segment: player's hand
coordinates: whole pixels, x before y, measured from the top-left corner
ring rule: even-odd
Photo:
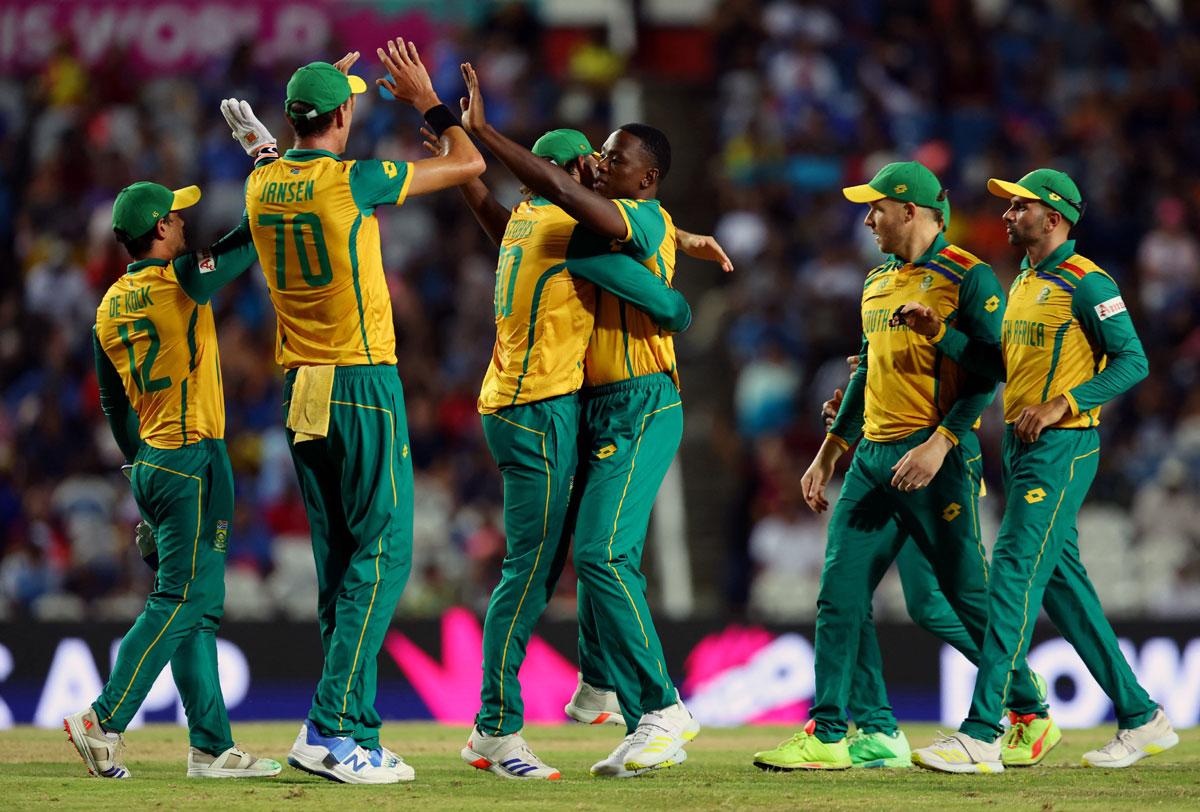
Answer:
[[[861,363],[861,355],[846,356],[846,360],[849,367],[851,375],[855,373]]]
[[[1025,407],[1020,414],[1014,424],[1014,431],[1018,438],[1027,443],[1033,443],[1037,441],[1044,430],[1058,423],[1071,411],[1070,404],[1064,396],[1059,396],[1041,404]]]
[[[685,254],[691,257],[719,264],[724,272],[728,273],[734,270],[732,262],[714,236],[693,234],[678,228],[677,233],[677,245]]]
[[[359,51],[351,51],[336,62],[333,63],[333,67],[343,73],[348,75],[351,67],[357,62],[361,55]]]
[[[222,101],[220,105],[221,112],[231,129],[233,138],[239,143],[250,157],[257,159],[264,148],[276,148],[276,139],[258,119],[247,101],[230,98]]]
[[[941,433],[935,432],[929,439],[910,450],[892,467],[894,474],[891,484],[902,492],[911,492],[926,487],[936,475],[942,466],[945,457],[953,446],[950,440]]]
[[[153,526],[143,520],[138,523],[135,528],[135,543],[142,558],[153,570],[157,571],[159,564],[158,554]]]
[[[474,133],[486,126],[486,119],[482,95],[477,74],[470,62],[461,64],[460,68],[469,95],[460,99],[460,104],[462,111],[462,124],[468,133]]]
[[[829,432],[832,428],[844,397],[843,389],[835,389],[835,391],[832,398],[824,402],[822,406],[821,415],[824,422],[825,431]]]
[[[389,77],[377,79],[376,83],[385,89],[395,98],[412,106],[422,113],[441,103],[433,89],[429,75],[420,58],[415,45],[400,38],[387,41],[387,49],[377,48],[377,54],[388,73]]]
[[[825,489],[833,475],[837,459],[842,452],[841,447],[827,438],[816,457],[802,477],[801,488],[803,498],[813,512],[822,513],[830,506],[825,496]]]
[[[898,309],[889,320],[889,326],[895,327],[904,324],[912,331],[927,337],[932,337],[936,335],[941,325],[941,320],[933,310],[927,306],[916,302],[909,302]]]
[[[423,125],[420,129],[423,140],[422,144],[423,148],[433,156],[440,156],[448,154],[449,148],[449,144],[448,140],[439,137],[432,131]]]

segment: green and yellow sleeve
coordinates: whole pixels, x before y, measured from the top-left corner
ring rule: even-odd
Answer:
[[[1116,283],[1105,274],[1093,272],[1085,275],[1080,281],[1073,294],[1072,311],[1091,341],[1107,358],[1106,367],[1088,381],[1064,393],[1075,415],[1096,407],[1127,391],[1148,375],[1148,364],[1144,350]]]
[[[968,269],[959,290],[957,321],[962,333],[973,342],[993,347],[996,354],[1000,351],[1004,300],[1002,288],[990,266],[982,263]],[[979,417],[994,398],[996,390],[996,379],[963,365],[966,374],[959,396],[948,410],[937,430],[957,445],[960,437],[972,430]]]
[[[692,314],[688,303],[680,292],[667,285],[663,279],[627,255],[619,253],[568,260],[567,269],[573,276],[585,279],[629,303],[646,314],[662,329],[671,332],[682,332],[690,326]]]
[[[189,252],[175,259],[173,265],[178,280],[185,293],[198,304],[207,304],[216,292],[249,268],[258,260],[251,233],[247,213],[243,212],[242,220],[236,228],[215,242],[207,249],[196,252]]]
[[[407,162],[382,161],[378,160],[358,160],[349,169],[349,184],[353,198],[360,211],[367,215],[373,213],[375,207],[382,205],[402,205],[406,197],[412,175],[412,164]]]
[[[627,236],[621,242],[629,244],[631,255],[636,259],[645,259],[657,253],[666,235],[666,223],[660,206],[657,201],[619,199],[613,201],[624,219],[628,230]]]
[[[128,462],[132,463],[140,445],[140,426],[137,414],[128,401],[120,375],[104,351],[94,327],[93,332],[93,346],[99,389],[100,406],[108,422],[115,441]]]
[[[847,449],[855,443],[862,435],[864,421],[865,393],[867,374],[868,340],[863,334],[858,367],[851,376],[846,388],[841,406],[827,437],[837,442]]]

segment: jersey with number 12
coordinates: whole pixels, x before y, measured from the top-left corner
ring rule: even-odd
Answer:
[[[344,160],[325,150],[292,150],[280,159],[258,167],[246,181],[246,208],[252,235],[277,317],[276,361],[286,368],[331,364],[340,366],[396,363],[395,338],[390,297],[383,268],[376,206],[403,204],[411,177],[411,163],[373,160]]]

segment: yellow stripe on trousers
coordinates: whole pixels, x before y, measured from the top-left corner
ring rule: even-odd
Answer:
[[[619,573],[612,563],[612,547],[618,528],[619,519],[628,490],[631,482],[646,424],[649,418],[659,413],[682,405],[681,400],[650,412],[644,415],[638,436],[622,496],[617,508],[607,550],[608,566],[613,573],[625,594],[637,621],[644,640],[644,647],[649,649],[648,635],[645,629],[644,623],[628,589],[621,578]],[[666,673],[661,661],[656,659],[660,675],[666,680]]]
[[[1068,482],[1062,489],[1057,503],[1034,564],[1034,568],[1029,578],[1024,598],[1023,621],[1017,642],[1017,646],[1012,658],[1002,694],[1003,703],[1007,704],[1012,674],[1021,649],[1029,619],[1029,595],[1044,553],[1047,542],[1055,523],[1057,514],[1065,497],[1067,488],[1073,480],[1075,463],[1094,454],[1098,454],[1099,448],[1074,458],[1070,466]]]
[[[111,720],[123,703],[146,658],[165,633],[182,607],[187,601],[187,595],[195,576],[195,568],[199,537],[201,532],[203,507],[202,494],[203,483],[201,478],[197,476],[183,473],[142,461],[136,461],[134,466],[140,465],[175,475],[195,480],[197,484],[197,527],[194,541],[191,568],[191,575],[188,582],[184,586],[183,596],[180,602],[173,611],[161,630],[141,657],[120,699],[106,718],[101,720],[101,724]]]
[[[344,692],[342,706],[337,727],[342,727],[352,683],[361,651],[362,644],[375,601],[380,580],[379,560],[382,555],[382,536],[380,536],[375,557],[375,579],[368,608],[364,618],[354,656]],[[396,430],[394,412],[381,407],[334,400],[330,399],[331,405],[341,405],[383,412],[388,415],[392,431],[389,448],[389,466],[393,495],[393,510],[397,504],[397,496],[394,472],[394,446]]]
[[[500,735],[504,712],[504,674],[508,649],[514,628],[538,568],[548,529],[548,517],[551,498],[551,485],[552,481],[550,467],[546,449],[546,437],[545,433],[522,425],[494,413],[487,416],[537,435],[541,438],[542,455],[545,466],[547,484],[542,541],[539,544],[534,563],[508,630],[503,648],[500,669],[499,715],[495,735]]]

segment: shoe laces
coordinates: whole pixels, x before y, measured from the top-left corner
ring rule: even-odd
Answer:
[[[953,734],[947,734],[939,730],[936,735],[933,745],[935,747],[957,747],[961,748],[963,746],[960,740]]]
[[[1118,730],[1115,737],[1103,747],[1099,750],[1107,755],[1116,755],[1118,747],[1131,751],[1136,750],[1136,748],[1132,743],[1134,730]]]
[[[668,735],[673,733],[667,725],[665,718],[660,714],[651,712],[644,715],[632,735],[631,748],[645,744],[657,732]]]
[[[1010,748],[1014,748],[1021,744],[1026,743],[1028,739],[1027,735],[1028,731],[1028,717],[1018,716],[1013,716],[1010,729],[1006,739],[1006,747]]]

